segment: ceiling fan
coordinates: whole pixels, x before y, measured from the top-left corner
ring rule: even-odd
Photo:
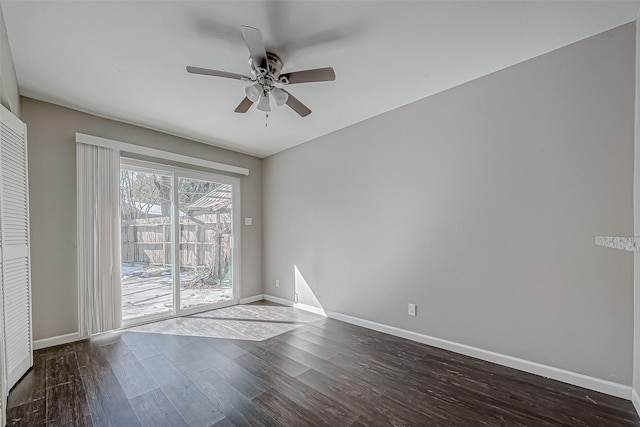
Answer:
[[[311,113],[310,109],[287,91],[275,85],[287,85],[312,82],[335,81],[335,73],[332,67],[328,67],[298,71],[281,74],[283,62],[276,54],[265,50],[262,34],[258,29],[247,26],[240,26],[242,35],[250,54],[249,62],[251,69],[252,77],[234,73],[190,66],[185,67],[189,73],[236,79],[253,83],[245,87],[245,97],[234,111],[238,113],[246,113],[253,104],[257,102],[257,108],[262,111],[271,112],[270,96],[277,106],[287,105],[303,118]]]

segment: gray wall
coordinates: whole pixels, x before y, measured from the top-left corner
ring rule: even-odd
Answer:
[[[638,31],[640,24],[640,17],[635,21],[636,29],[636,43],[635,48],[636,58],[635,91],[635,166],[634,173],[634,236],[640,236],[640,128],[640,31]],[[633,363],[633,389],[637,396],[640,397],[640,253],[634,253],[634,340]],[[636,410],[640,413],[640,406],[636,406]],[[634,403],[640,404],[640,401]]]
[[[136,144],[243,167],[250,169],[250,176],[241,178],[241,217],[253,217],[253,226],[242,226],[241,243],[242,268],[241,273],[241,298],[262,293],[262,160],[257,158],[217,148],[150,130],[113,121],[27,98],[22,98],[22,118],[28,125],[28,139],[31,233],[33,314],[33,332],[35,340],[70,333],[77,332],[76,241],[76,196],[75,133],[79,132]]]
[[[15,115],[20,117],[20,100],[16,76],[13,59],[8,39],[8,36],[1,6],[0,4],[0,103],[8,109]]]
[[[629,24],[533,59],[274,155],[265,159],[263,188],[265,227],[265,293],[292,300],[296,266],[308,285],[307,293],[300,291],[299,302],[314,305],[310,291],[325,309],[629,385],[632,380],[633,306],[633,254],[595,246],[595,235],[630,235],[633,231],[634,107],[634,24]],[[407,316],[408,302],[417,303],[418,317]]]

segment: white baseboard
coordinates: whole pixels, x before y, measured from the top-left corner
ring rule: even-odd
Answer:
[[[635,389],[632,389],[631,396],[631,400],[638,415],[640,415],[640,398],[637,393]]]
[[[327,312],[328,317],[381,332],[440,348],[516,369],[592,390],[629,400],[632,398],[631,387],[629,386],[546,365],[458,343],[371,321],[335,312]]]
[[[293,301],[277,297],[272,296],[264,293],[263,297],[265,300],[284,305],[289,306],[293,306]]]
[[[81,338],[78,332],[74,332],[76,333],[72,333],[33,341],[33,349],[36,350],[40,349],[73,342],[81,340]]]
[[[316,307],[304,304],[298,303],[294,303],[293,306],[295,308],[313,313],[323,316],[327,316],[327,315],[323,308]]]
[[[241,298],[239,301],[239,304],[246,304],[254,302],[263,300],[264,299],[264,295],[262,294],[258,294],[260,295],[257,295],[245,298]]]

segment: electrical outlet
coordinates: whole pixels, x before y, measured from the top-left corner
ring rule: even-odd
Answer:
[[[280,283],[278,278],[277,280],[276,278],[275,284],[276,288],[279,288]]]
[[[408,306],[408,315],[412,316],[416,316],[416,304],[409,303]]]

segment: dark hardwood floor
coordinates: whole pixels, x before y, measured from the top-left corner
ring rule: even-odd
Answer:
[[[35,351],[35,365],[10,392],[8,404],[8,425],[104,426],[230,426],[234,425],[331,426],[622,426],[639,425],[640,421],[630,402],[595,392],[286,307],[263,303],[254,305],[236,306],[101,335],[89,340]]]

